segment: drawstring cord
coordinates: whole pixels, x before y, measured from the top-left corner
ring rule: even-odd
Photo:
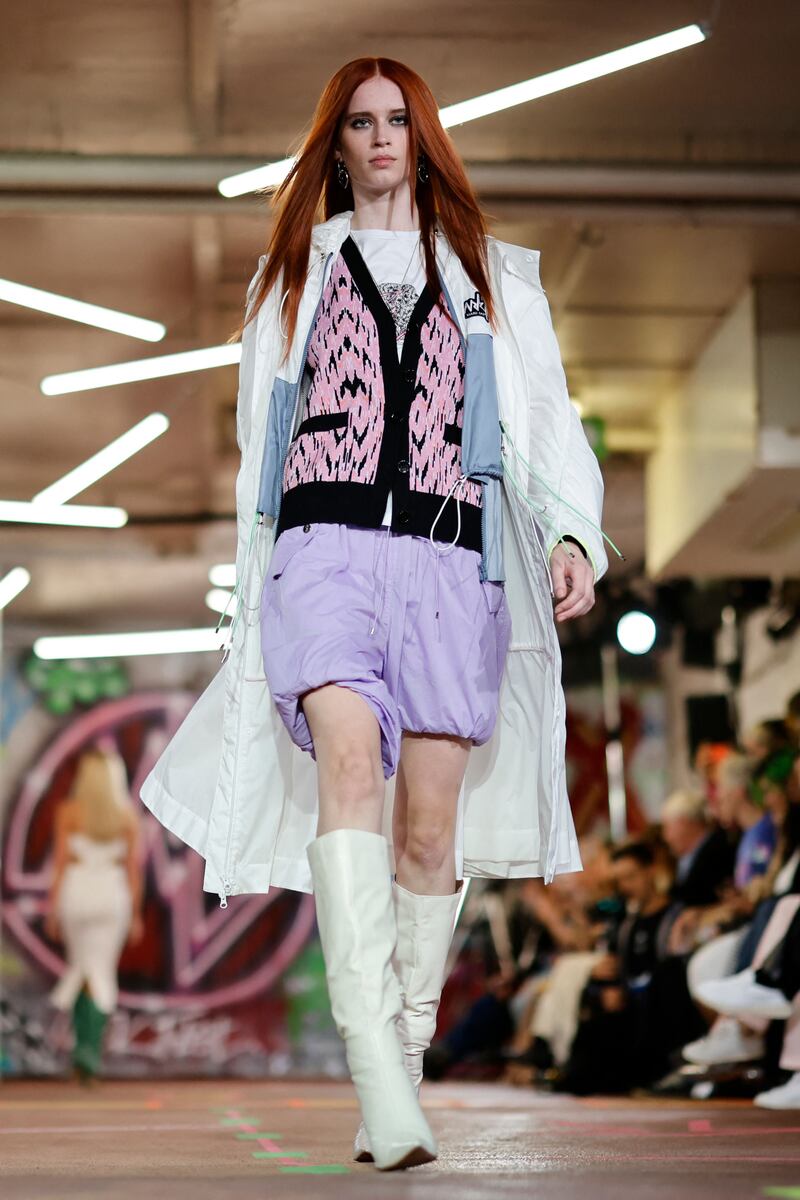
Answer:
[[[443,502],[432,525],[428,536],[435,555],[435,589],[434,604],[437,640],[441,641],[441,627],[439,621],[439,567],[441,553],[452,553],[459,539],[461,526],[460,501],[461,497],[457,494],[459,489],[463,490],[470,478],[462,474],[455,480]],[[454,539],[448,543],[449,549],[443,552],[433,538],[433,532],[451,495],[456,500],[457,508],[457,527]]]
[[[369,635],[374,634],[376,621],[378,620],[379,612],[382,606],[386,585],[386,576],[388,564],[389,550],[389,545],[388,540],[391,535],[391,525],[385,525],[386,536],[384,539],[385,545],[384,564],[383,581],[381,589],[380,600],[375,597],[375,592],[373,592],[374,600],[374,608],[373,615],[369,631]]]
[[[501,419],[500,424],[503,435],[513,448],[514,454],[520,461],[529,474],[539,482],[552,496],[578,516],[583,522],[596,530],[611,547],[621,560],[625,562],[625,557],[608,535],[604,532],[600,525],[584,512],[569,502],[550,486],[546,481],[527,460],[518,448],[505,425]],[[520,491],[520,494],[533,509],[541,514],[542,510],[532,503],[525,493]],[[563,538],[559,537],[558,541],[563,541]]]
[[[261,520],[261,514],[256,510],[250,531],[247,548],[241,574],[237,580],[233,591],[230,595],[216,625],[215,634],[219,633],[221,627],[232,601],[236,602],[230,629],[230,637],[226,645],[220,648],[223,650],[222,663],[226,661],[233,644],[235,630],[239,620],[243,606],[241,600],[244,583],[247,577],[247,572],[256,530]]]

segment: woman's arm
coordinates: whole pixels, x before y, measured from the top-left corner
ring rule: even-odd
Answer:
[[[71,828],[71,815],[66,803],[62,803],[56,808],[53,824],[53,871],[48,896],[45,920],[45,932],[54,939],[60,938],[60,934],[57,913],[57,905],[65,868],[69,860],[69,855],[67,838]]]

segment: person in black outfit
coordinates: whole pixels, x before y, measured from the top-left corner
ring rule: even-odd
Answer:
[[[659,1078],[668,1069],[670,1052],[680,1045],[687,1025],[694,1029],[699,1021],[686,989],[684,963],[669,954],[667,940],[671,900],[659,890],[654,848],[644,842],[634,842],[618,848],[612,855],[617,887],[628,903],[628,914],[619,929],[612,952],[597,964],[583,998],[583,1017],[559,1089],[573,1093],[624,1092]]]

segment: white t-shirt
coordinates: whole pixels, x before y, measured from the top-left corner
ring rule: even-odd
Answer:
[[[398,360],[402,351],[405,330],[402,326],[402,318],[407,319],[426,281],[424,259],[419,230],[351,229],[350,234],[357,246],[379,290],[386,284],[403,285],[404,295],[383,298],[392,309],[392,298],[398,313],[402,314],[397,340]],[[392,497],[390,492],[382,523],[385,527],[391,523]]]

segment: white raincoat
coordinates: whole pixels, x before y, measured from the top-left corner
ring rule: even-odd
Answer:
[[[565,783],[565,711],[548,560],[557,539],[569,534],[583,543],[598,579],[607,567],[600,524],[603,488],[599,469],[569,396],[546,298],[539,281],[538,252],[488,238],[491,289],[499,317],[493,352],[502,437],[502,547],[512,634],[502,683],[496,731],[485,745],[472,748],[459,798],[455,848],[457,877],[552,877],[582,868]],[[206,859],[203,890],[217,892],[224,907],[230,894],[265,893],[273,886],[308,892],[314,890],[305,849],[317,832],[316,762],[293,744],[269,693],[261,657],[259,615],[261,586],[273,546],[272,521],[257,522],[256,507],[269,399],[284,347],[278,286],[274,287],[243,335],[236,424],[243,458],[236,485],[238,541],[236,561],[240,595],[229,654],[143,782],[141,799],[163,824]],[[303,346],[321,293],[325,263],[349,235],[351,210],[314,227],[309,268],[292,352]],[[475,288],[443,236],[437,235],[437,264],[458,313]],[[387,781],[383,828],[390,845],[395,777]],[[248,291],[248,306],[266,257],[262,256]]]

